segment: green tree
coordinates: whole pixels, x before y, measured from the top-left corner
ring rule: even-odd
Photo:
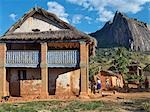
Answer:
[[[118,48],[117,52],[116,50],[115,63],[117,70],[123,74],[127,74],[128,72],[129,58],[128,60],[127,52],[125,48]]]
[[[127,50],[124,48],[118,48],[118,50],[116,52],[114,63],[115,66],[118,71],[122,74],[123,74],[124,79],[127,80],[128,79],[127,75],[129,70],[128,69],[129,62]]]
[[[98,61],[97,56],[93,56],[91,57],[90,57],[89,70],[89,77],[90,79],[99,72],[99,68],[100,64],[96,61]]]

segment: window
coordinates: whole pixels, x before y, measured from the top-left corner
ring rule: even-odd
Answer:
[[[33,32],[40,32],[40,29],[32,29]]]
[[[19,80],[26,80],[27,79],[26,70],[18,70],[18,76]]]

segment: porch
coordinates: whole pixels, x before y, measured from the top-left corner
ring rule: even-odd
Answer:
[[[1,90],[5,92],[0,94],[3,95],[7,95],[20,96],[20,94],[24,94],[28,95],[34,93],[34,92],[30,91],[36,88],[37,87],[38,89],[38,86],[34,86],[35,83],[40,83],[40,87],[39,91],[34,91],[38,94],[42,96],[46,96],[50,94],[55,95],[56,93],[59,94],[66,94],[66,93],[78,95],[82,93],[87,93],[87,87],[88,87],[87,83],[88,79],[87,75],[88,71],[87,67],[88,63],[88,46],[84,43],[80,45],[79,43],[72,43],[66,46],[67,43],[59,43],[55,44],[45,43],[36,44],[35,47],[26,44],[23,45],[19,43],[19,44],[15,45],[13,44],[9,46],[5,44],[1,47],[3,47],[2,53],[3,51],[4,57],[2,63],[4,66],[0,69],[2,72],[2,78],[1,78],[4,82],[2,85],[5,90]],[[33,76],[28,81],[28,79],[17,81],[20,77],[20,71],[22,75],[21,77],[24,78],[25,71],[26,69],[26,74]],[[13,74],[16,76],[16,81],[18,85],[16,85],[10,81],[10,77]],[[34,78],[38,73],[40,77],[39,79],[34,79]],[[12,91],[14,87],[18,88],[19,89],[14,92],[13,93]],[[9,70],[16,70],[14,74],[9,71]],[[22,92],[28,88],[28,93],[26,93],[27,91]],[[62,91],[56,91],[57,88],[60,88],[57,90],[64,90]],[[32,69],[32,72],[28,72],[28,71]],[[30,84],[27,87],[26,84]],[[55,81],[58,80],[58,83]]]

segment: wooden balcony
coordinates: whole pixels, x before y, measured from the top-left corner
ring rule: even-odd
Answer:
[[[55,67],[78,67],[79,65],[79,51],[77,50],[49,50],[48,53],[47,59],[48,67],[52,67],[50,68]]]
[[[6,67],[26,67],[37,68],[40,64],[40,52],[36,50],[28,50],[24,51],[18,50],[8,50],[6,53]],[[48,67],[54,68],[59,67],[78,67],[79,65],[79,51],[77,50],[48,50],[47,57],[47,61]]]
[[[13,50],[9,50],[8,52],[7,50],[6,57],[6,67],[31,67],[35,68],[38,67],[40,61],[39,60],[39,51],[31,51],[29,50],[25,51]]]

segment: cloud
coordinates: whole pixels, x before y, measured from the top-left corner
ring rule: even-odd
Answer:
[[[8,16],[14,21],[16,21],[16,17],[17,15],[13,13]]]
[[[85,19],[91,21],[93,19],[91,17],[87,16],[85,16]]]
[[[142,6],[146,3],[150,2],[150,0],[79,0],[81,1],[77,0],[65,0],[73,4],[76,4],[83,7],[83,8],[88,10],[89,11],[97,11],[98,16],[97,20],[102,21],[100,22],[104,22],[112,19],[114,15],[114,11],[118,10],[119,11],[126,13],[132,13],[134,14],[140,11],[145,7]]]
[[[54,1],[52,2],[47,2],[48,9],[48,13],[49,12],[56,14],[59,18],[68,23],[69,23],[68,16],[69,15],[65,12],[65,8],[60,4]]]
[[[73,24],[77,24],[81,23],[81,19],[83,18],[83,15],[79,14],[77,14],[73,16],[72,21]]]
[[[79,14],[75,14],[72,19],[72,23],[74,24],[78,24],[82,22],[80,21],[86,20],[84,21],[88,22],[88,24],[91,24],[92,18],[88,16],[86,16]]]
[[[113,12],[111,11],[103,10],[105,11],[101,11],[101,13],[99,10],[98,14],[101,15],[95,20],[98,20],[102,22],[105,22],[113,18],[114,16]]]
[[[142,10],[143,9],[143,5],[146,3],[150,2],[150,0],[112,0],[114,1],[109,0],[111,1],[109,3],[113,5],[113,6],[117,8],[117,10],[127,13],[126,12],[136,13]]]
[[[88,16],[85,16],[84,19],[87,20],[88,24],[91,24],[92,18]]]

